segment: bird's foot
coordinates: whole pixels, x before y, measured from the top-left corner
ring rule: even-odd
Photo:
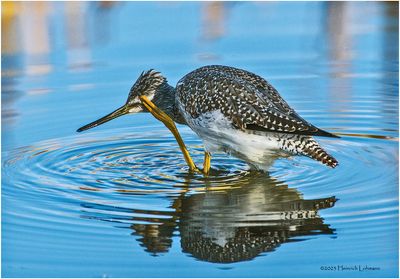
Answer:
[[[203,169],[202,173],[206,176],[208,176],[210,170],[211,164],[211,154],[209,152],[205,151],[204,163],[203,164]]]

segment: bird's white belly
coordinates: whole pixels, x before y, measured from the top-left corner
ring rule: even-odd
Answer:
[[[213,111],[202,115],[195,119],[186,119],[189,126],[194,131],[202,138],[206,150],[212,153],[215,152],[224,152],[244,160],[258,168],[266,170],[271,165],[273,161],[278,155],[283,155],[280,151],[279,143],[272,132],[270,136],[266,135],[249,134],[233,128],[230,121],[221,113],[218,111]]]

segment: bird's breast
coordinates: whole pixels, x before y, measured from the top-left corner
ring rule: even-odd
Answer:
[[[188,125],[202,140],[207,151],[214,153],[215,152],[224,152],[254,164],[266,166],[271,164],[274,156],[281,155],[279,138],[278,138],[272,133],[257,134],[253,133],[249,133],[235,128],[230,120],[225,117],[221,112],[217,110],[210,112],[204,113],[197,117],[193,118],[183,110],[181,110]]]

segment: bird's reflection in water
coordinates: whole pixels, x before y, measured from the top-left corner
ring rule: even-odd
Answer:
[[[287,186],[264,174],[254,174],[250,176],[245,176],[232,186],[218,188],[220,187],[211,187],[213,181],[208,181],[209,187],[201,193],[190,194],[184,191],[180,196],[174,198],[172,206],[174,212],[164,213],[157,211],[135,211],[136,215],[146,213],[147,218],[133,217],[134,223],[131,227],[134,235],[139,236],[138,240],[146,251],[155,255],[168,251],[172,244],[173,231],[178,230],[180,234],[182,250],[200,260],[219,263],[228,263],[249,260],[264,252],[272,251],[284,242],[305,240],[307,236],[322,234],[334,234],[334,230],[329,227],[318,214],[318,210],[333,207],[336,201],[335,197],[307,200],[303,199],[300,192]],[[152,215],[157,216],[153,218],[147,217]]]

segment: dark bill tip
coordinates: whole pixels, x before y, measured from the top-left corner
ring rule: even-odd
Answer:
[[[126,106],[124,105],[113,112],[99,119],[81,127],[78,130],[77,128],[77,132],[81,132],[95,127],[105,123],[120,116],[124,115],[128,113],[128,110]]]
[[[76,130],[76,132],[81,132],[87,130],[96,126],[98,126],[91,123],[90,124],[83,126]]]

